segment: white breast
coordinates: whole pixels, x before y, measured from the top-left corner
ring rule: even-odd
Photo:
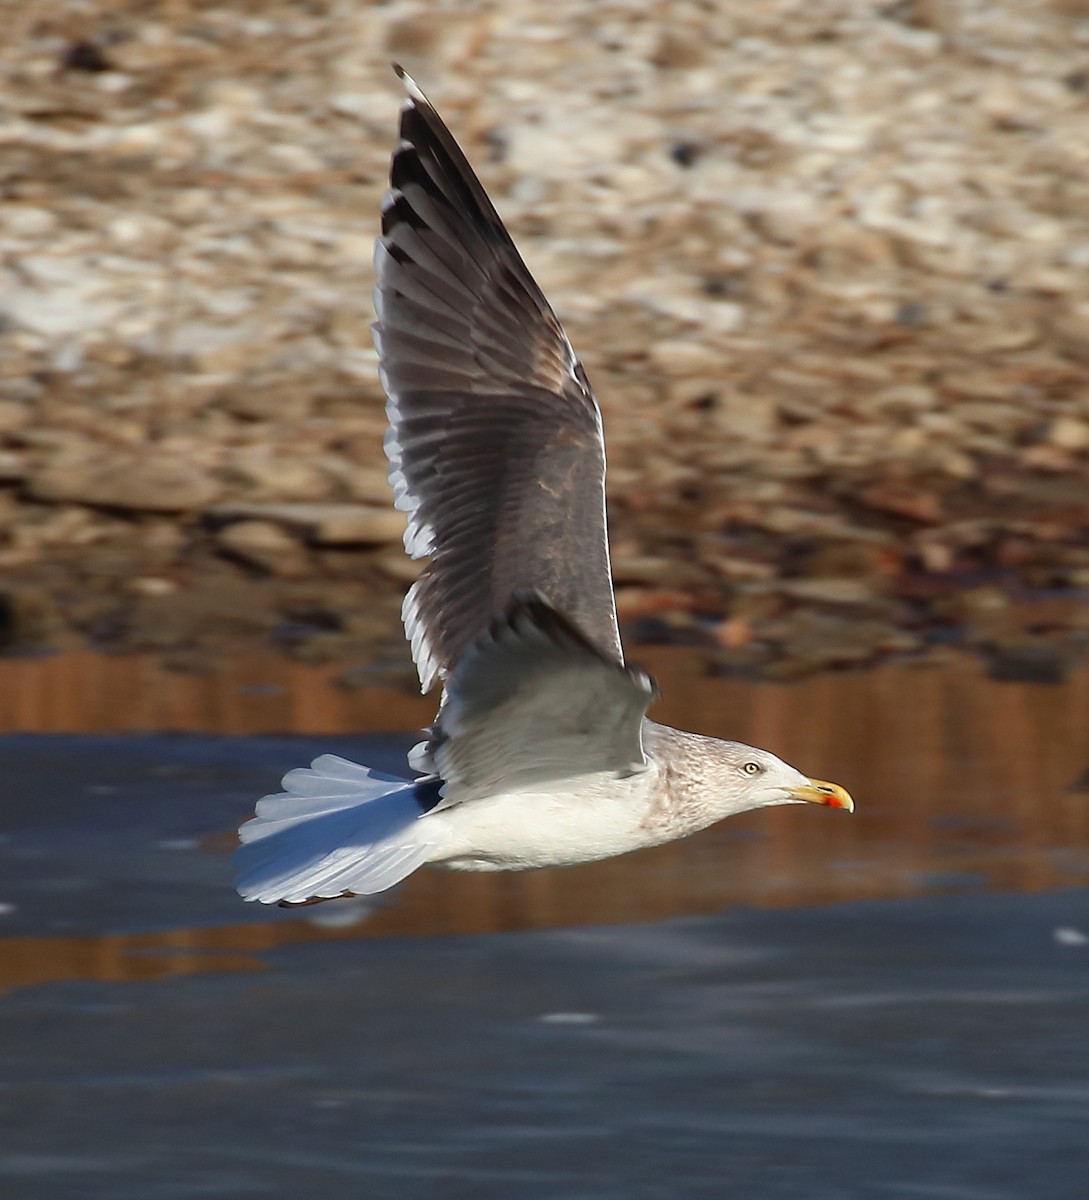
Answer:
[[[575,864],[613,856],[663,840],[659,832],[647,827],[650,793],[657,774],[654,768],[620,780],[613,773],[585,776],[544,791],[522,791],[471,801],[420,818],[428,839],[436,847],[428,861],[453,869],[479,871],[524,869]]]

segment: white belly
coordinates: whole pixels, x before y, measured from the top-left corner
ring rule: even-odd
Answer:
[[[421,818],[421,833],[436,846],[428,862],[454,869],[478,871],[517,870],[574,864],[613,856],[661,841],[647,825],[648,796],[654,773],[649,770],[619,781],[615,775],[586,777],[545,792],[530,791],[498,795],[453,806]]]

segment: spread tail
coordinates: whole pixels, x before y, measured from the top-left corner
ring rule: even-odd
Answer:
[[[327,753],[314,760],[309,768],[297,768],[287,773],[282,782],[283,792],[263,797],[256,806],[256,816],[240,827],[242,845],[236,853],[237,889],[246,900],[294,903],[349,894],[373,894],[393,886],[427,860],[431,847],[421,835],[418,819],[433,803],[427,784],[383,773]]]

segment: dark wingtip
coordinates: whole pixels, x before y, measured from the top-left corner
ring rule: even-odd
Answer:
[[[411,101],[415,104],[420,104],[430,108],[430,103],[410,73],[397,62],[391,62],[391,66],[396,76],[402,83]]]

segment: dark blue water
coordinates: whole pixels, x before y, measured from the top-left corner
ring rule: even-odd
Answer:
[[[815,907],[748,909],[640,924],[443,936],[368,936],[369,920],[329,941],[308,941],[299,915],[244,906],[230,893],[225,833],[280,770],[307,757],[305,739],[21,738],[0,740],[5,786],[0,866],[0,974],[10,986],[0,998],[0,1195],[16,1200],[180,1200],[195,1197],[290,1197],[671,1200],[675,1197],[736,1197],[740,1200],[1081,1200],[1089,1194],[1089,890],[1069,889],[1024,896],[979,890]],[[371,917],[380,923],[413,904],[408,891]],[[181,974],[141,980],[139,974],[158,959]],[[635,894],[644,880],[635,857],[623,878]],[[401,746],[368,744],[370,760],[398,754]],[[320,747],[358,752],[360,740],[332,739]],[[208,938],[225,937],[218,964]],[[137,944],[144,932],[164,937],[162,944]],[[186,938],[202,948],[186,959]]]

